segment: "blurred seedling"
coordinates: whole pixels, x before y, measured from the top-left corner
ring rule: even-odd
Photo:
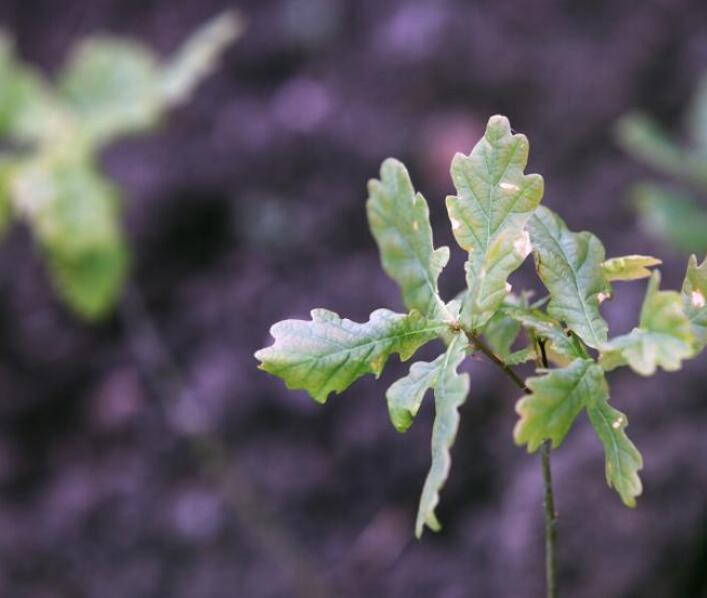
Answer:
[[[451,466],[451,449],[470,386],[469,374],[459,372],[460,364],[473,355],[485,356],[511,378],[522,393],[515,407],[519,417],[514,430],[515,442],[533,452],[541,450],[545,497],[547,596],[557,596],[556,563],[556,519],[550,468],[550,450],[559,447],[580,414],[585,413],[605,452],[605,479],[627,506],[634,507],[643,487],[638,474],[644,464],[641,455],[626,433],[629,418],[611,405],[606,372],[625,366],[642,376],[680,369],[682,361],[697,356],[707,344],[707,259],[700,264],[691,256],[681,292],[660,290],[660,273],[650,269],[662,262],[650,256],[630,255],[607,259],[601,241],[591,232],[572,232],[558,215],[540,204],[545,186],[540,174],[524,174],[529,148],[526,136],[512,133],[507,117],[491,116],[485,134],[468,155],[457,154],[452,161],[451,176],[458,194],[445,198],[454,239],[467,254],[465,292],[448,302],[438,292],[438,278],[451,255],[447,247],[434,248],[427,201],[414,188],[405,166],[393,158],[383,162],[379,178],[368,182],[368,223],[379,248],[383,269],[400,287],[406,314],[378,308],[365,323],[352,322],[327,309],[313,309],[310,320],[284,320],[271,327],[274,344],[255,353],[262,369],[283,379],[289,389],[303,389],[321,404],[333,393],[341,393],[365,373],[379,376],[390,356],[397,353],[403,362],[411,358],[421,346],[440,338],[446,348],[435,360],[413,362],[408,374],[392,384],[385,394],[392,425],[402,433],[410,427],[428,391],[433,392],[435,409],[431,446],[431,465],[423,486],[415,526],[419,538],[425,528],[440,530],[436,509]],[[600,311],[601,302],[614,293],[613,282],[649,279],[637,325],[630,333],[610,338],[609,328]],[[529,304],[527,293],[514,294],[507,279],[533,253],[538,277],[549,293],[548,300]],[[528,361],[536,363],[535,374],[524,379],[513,368]]]
[[[111,36],[92,36],[79,42],[56,79],[51,81],[29,66],[20,63],[6,34],[0,37],[0,137],[5,141],[0,156],[0,224],[3,231],[15,219],[25,222],[39,246],[56,291],[67,306],[80,317],[92,321],[110,313],[120,300],[120,314],[137,364],[147,384],[165,410],[177,413],[182,406],[193,408],[191,420],[199,420],[204,405],[197,404],[169,349],[151,318],[137,285],[128,283],[129,252],[121,224],[121,190],[100,170],[100,150],[123,137],[151,132],[162,123],[170,110],[188,101],[199,84],[215,69],[222,52],[241,34],[242,20],[235,12],[226,12],[201,26],[168,59],[160,59],[151,49],[135,41]],[[288,569],[299,596],[325,596],[324,585],[305,552],[281,524],[247,478],[235,458],[216,434],[192,430],[189,445],[204,473],[216,481],[227,505],[233,510],[244,530]]]
[[[48,273],[59,296],[72,311],[89,321],[108,314],[118,301],[129,266],[129,253],[121,223],[121,190],[101,170],[99,160],[101,149],[123,137],[152,131],[163,121],[170,109],[187,101],[199,83],[214,70],[223,51],[241,32],[241,21],[234,12],[226,12],[197,29],[172,56],[164,60],[140,42],[107,35],[95,35],[79,41],[55,80],[49,80],[33,68],[18,61],[9,36],[0,34],[0,137],[5,141],[0,156],[0,226],[3,230],[16,219],[27,224],[44,257]]]
[[[617,135],[619,142],[628,153],[673,181],[671,185],[645,182],[635,185],[631,191],[643,228],[654,237],[666,242],[679,251],[703,253],[707,250],[707,140],[707,74],[702,79],[688,109],[685,128],[690,136],[686,143],[676,142],[654,118],[642,112],[629,113],[620,119],[617,126]]]

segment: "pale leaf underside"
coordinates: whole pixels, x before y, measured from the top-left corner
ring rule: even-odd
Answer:
[[[419,409],[426,392],[434,387],[440,372],[445,365],[446,353],[431,362],[416,362],[412,364],[408,375],[398,380],[390,386],[386,394],[390,419],[396,429],[400,432],[406,431],[410,426]]]
[[[436,531],[441,528],[435,513],[435,509],[439,502],[439,493],[448,476],[451,465],[450,449],[455,439],[460,419],[458,409],[466,400],[469,388],[469,379],[467,374],[459,374],[456,369],[466,355],[464,336],[458,333],[451,341],[444,356],[444,360],[434,385],[435,407],[435,420],[433,426],[431,445],[432,455],[431,466],[424,484],[416,521],[416,537],[421,537],[425,525]]]
[[[361,376],[370,373],[378,376],[390,356],[396,352],[405,361],[421,346],[447,329],[447,325],[443,322],[427,320],[415,311],[408,315],[398,314],[386,309],[373,311],[368,322],[357,323],[347,319],[341,319],[336,313],[323,309],[316,309],[311,311],[312,321],[288,320],[279,322],[270,329],[275,340],[274,344],[257,352],[255,356],[261,363],[260,368],[283,379],[289,388],[306,390],[317,402],[325,402],[331,392],[340,393]]]

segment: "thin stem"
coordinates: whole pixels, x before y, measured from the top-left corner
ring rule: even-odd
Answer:
[[[556,561],[557,543],[557,516],[555,508],[550,459],[551,443],[547,441],[541,445],[541,460],[544,488],[545,543],[546,581],[546,598],[558,598],[557,567]],[[531,394],[530,390],[516,372],[475,334],[469,331],[463,330],[473,346],[484,354],[490,361],[496,365],[526,394]],[[536,347],[537,363],[539,367],[548,368],[548,362],[543,339],[537,339],[532,334]]]
[[[531,392],[517,373],[507,364],[489,347],[476,335],[472,333],[466,333],[472,344],[510,377],[517,386],[527,394]]]
[[[558,594],[556,550],[557,552],[557,515],[555,506],[550,457],[551,449],[551,441],[545,441],[541,447],[541,460],[544,488],[545,545],[546,584],[547,598],[557,598]],[[548,361],[544,339],[535,338],[537,360],[539,365],[547,369]]]
[[[545,535],[546,586],[547,590],[547,598],[558,598],[557,572],[556,558],[557,538],[557,516],[554,503],[554,498],[550,460],[551,443],[548,440],[541,445],[541,458],[544,486]]]

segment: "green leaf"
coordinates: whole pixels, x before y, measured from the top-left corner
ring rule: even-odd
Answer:
[[[431,444],[432,462],[423,487],[416,522],[416,536],[420,539],[425,525],[437,532],[441,527],[435,513],[439,500],[439,494],[448,476],[451,465],[450,449],[454,442],[457,432],[460,418],[458,409],[466,400],[469,389],[469,378],[467,374],[460,375],[456,370],[465,357],[465,342],[464,335],[458,333],[450,342],[434,386],[435,404],[435,419],[433,427]]]
[[[689,260],[686,274],[681,291],[685,313],[691,324],[693,334],[695,338],[694,344],[696,352],[700,352],[707,344],[707,256],[699,266],[696,255],[692,255]]]
[[[445,367],[448,358],[446,353],[431,362],[415,362],[410,368],[408,375],[398,380],[390,386],[386,394],[390,418],[397,431],[404,432],[408,429],[417,413],[427,391],[433,388],[440,373]]]
[[[642,484],[637,472],[643,468],[643,461],[640,453],[627,436],[624,430],[628,424],[627,416],[609,405],[608,395],[604,397],[596,396],[587,406],[587,414],[605,450],[605,471],[607,484],[617,491],[625,505],[629,507],[635,507],[635,498],[642,493]]]
[[[80,123],[81,130],[98,143],[103,143],[121,135],[138,133],[152,128],[157,124],[162,107],[161,91],[159,85],[160,69],[156,58],[150,50],[137,43],[110,36],[99,36],[84,39],[73,51],[59,82],[59,88],[67,104],[75,114]]]
[[[597,348],[606,343],[608,326],[599,313],[600,294],[608,295],[610,289],[602,270],[605,254],[603,246],[596,236],[588,232],[575,233],[570,231],[562,219],[550,210],[540,206],[528,223],[531,240],[535,253],[536,268],[539,276],[551,295],[547,310],[550,315],[562,321],[590,347]]]
[[[692,356],[694,338],[691,331],[690,322],[683,308],[683,298],[675,291],[659,291],[660,273],[656,271],[651,277],[641,312],[639,326],[627,335],[616,337],[602,347],[600,361],[601,365],[608,371],[627,364],[636,372],[644,376],[653,375],[659,366],[667,371],[674,371],[680,369],[682,360]]]
[[[532,331],[537,336],[547,341],[554,352],[570,360],[587,357],[586,353],[576,338],[566,332],[560,322],[536,308],[504,308],[504,313],[524,327]]]
[[[602,267],[606,280],[611,281],[630,281],[650,277],[651,275],[649,268],[663,263],[660,259],[651,256],[639,255],[628,255],[626,256],[611,258],[603,262]]]
[[[228,10],[212,19],[197,29],[184,43],[178,51],[175,57],[167,64],[162,73],[160,82],[161,94],[166,103],[171,106],[180,104],[189,99],[198,84],[208,76],[216,68],[219,58],[227,47],[240,35],[244,28],[244,24],[238,13],[232,10]]]
[[[15,57],[13,45],[9,38],[0,34],[0,94],[0,135],[7,135],[22,142],[35,142],[45,140],[67,127],[67,116],[40,76],[32,69],[19,63]]]
[[[408,173],[403,164],[393,159],[388,159],[382,163],[380,180],[370,180],[368,186],[369,198],[367,202],[367,211],[370,228],[379,247],[384,270],[401,287],[404,303],[408,309],[415,309],[426,316],[444,318],[449,314],[438,294],[438,277],[450,258],[448,247],[434,248],[427,204],[423,196],[415,192]]]
[[[287,320],[276,323],[270,330],[275,340],[274,344],[257,352],[254,356],[261,362],[260,368],[283,379],[289,389],[305,389],[317,402],[324,403],[331,392],[340,393],[363,375],[369,373],[379,376],[388,358],[394,353],[398,353],[403,361],[411,357],[418,348],[447,330],[449,325],[440,321],[428,320],[415,311],[407,315],[395,313],[385,308],[372,312],[369,322],[357,323],[347,319],[341,319],[336,313],[323,309],[316,309],[311,312],[312,321]]]
[[[12,160],[0,158],[0,236],[4,235],[10,224],[12,219],[12,206],[11,187],[15,168],[15,164]]]
[[[560,445],[580,411],[593,400],[600,399],[608,396],[608,388],[603,371],[592,359],[577,359],[565,368],[549,370],[545,375],[528,378],[526,383],[532,394],[520,399],[516,405],[516,410],[520,418],[514,429],[514,440],[519,445],[527,444],[528,452],[535,452],[545,440],[550,440],[554,449]]]
[[[633,188],[632,193],[636,208],[639,214],[641,227],[653,237],[666,242],[680,251],[702,254],[707,251],[707,208],[697,202],[687,194],[666,188],[658,185],[643,184]]]
[[[520,134],[512,134],[508,119],[497,114],[489,119],[485,134],[468,156],[457,154],[452,161],[451,174],[458,195],[447,197],[446,203],[456,242],[469,253],[466,267],[468,292],[461,310],[461,322],[468,330],[480,332],[502,303],[508,291],[507,277],[520,266],[530,251],[528,236],[524,227],[530,215],[542,199],[544,187],[542,176],[535,174],[525,175],[523,171],[527,163],[529,146],[527,138]]]
[[[53,280],[60,295],[70,307],[80,315],[92,319],[105,315],[114,305],[126,273],[127,257],[121,230],[116,188],[96,171],[93,164],[60,153],[56,155],[42,154],[19,165],[11,171],[14,205],[29,225],[47,257]]]
[[[59,251],[50,251],[47,257],[52,279],[61,297],[75,312],[87,319],[94,320],[106,316],[115,304],[125,278],[127,269],[127,251],[121,238],[114,238],[111,243],[81,252],[64,254]]]

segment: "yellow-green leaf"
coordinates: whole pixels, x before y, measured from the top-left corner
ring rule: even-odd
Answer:
[[[529,221],[528,226],[535,255],[537,273],[551,295],[547,310],[550,315],[562,321],[590,347],[597,348],[606,343],[608,326],[599,312],[601,294],[607,295],[610,289],[602,269],[605,256],[604,247],[596,236],[588,232],[573,233],[569,230],[563,220],[549,209],[540,206]]]
[[[659,291],[660,273],[655,271],[650,279],[641,312],[639,326],[628,334],[617,337],[602,346],[600,362],[607,371],[628,364],[635,372],[644,376],[651,376],[659,366],[668,372],[680,369],[682,360],[693,356],[693,336],[688,317],[685,312],[681,295],[673,291]]]
[[[257,352],[254,356],[261,362],[260,368],[283,379],[289,389],[305,389],[317,402],[324,403],[331,392],[340,393],[361,376],[372,372],[377,378],[391,354],[397,353],[403,361],[411,357],[419,347],[446,331],[449,327],[446,323],[425,318],[415,311],[407,315],[381,309],[374,311],[366,323],[357,323],[347,319],[342,319],[334,312],[323,309],[316,309],[311,312],[311,321],[293,320],[280,321],[271,327],[271,334],[275,340],[274,344]]]
[[[686,274],[681,291],[685,313],[690,322],[695,339],[694,343],[696,352],[700,352],[707,344],[707,256],[699,266],[696,255],[692,255],[689,260]]]
[[[438,279],[449,258],[448,247],[434,248],[428,206],[423,196],[415,191],[405,166],[396,160],[388,159],[381,165],[380,180],[370,180],[368,186],[367,212],[370,228],[378,245],[384,270],[401,288],[404,303],[408,309],[416,309],[425,316],[442,318],[450,315],[438,294]]]
[[[651,256],[639,255],[634,254],[620,257],[610,258],[603,262],[602,267],[605,276],[608,281],[630,281],[651,277],[651,272],[650,267],[657,266],[663,262],[659,259]]]
[[[522,134],[512,134],[508,118],[496,114],[489,119],[485,134],[468,156],[457,154],[452,161],[451,174],[458,195],[447,197],[446,203],[455,239],[470,254],[465,266],[468,290],[461,311],[461,321],[466,328],[480,333],[502,303],[508,291],[507,282],[508,276],[519,267],[531,249],[525,225],[533,211],[542,199],[544,187],[542,177],[536,174],[524,175],[529,149],[528,139]]]

